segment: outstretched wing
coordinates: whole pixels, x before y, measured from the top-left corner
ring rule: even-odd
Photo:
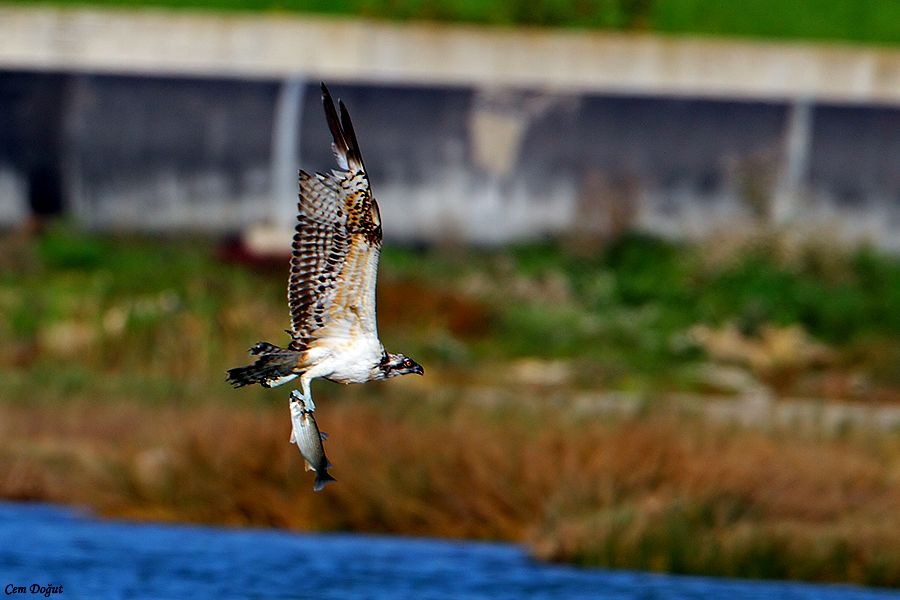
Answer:
[[[378,337],[375,310],[375,292],[382,233],[378,206],[372,195],[355,134],[346,108],[341,101],[339,117],[327,88],[322,84],[323,103],[328,124],[334,139],[333,150],[339,167],[328,174],[318,173],[312,175],[300,170],[299,185],[298,222],[293,240],[288,299],[291,316],[291,349],[304,350],[317,340],[328,338],[350,338],[360,335]]]

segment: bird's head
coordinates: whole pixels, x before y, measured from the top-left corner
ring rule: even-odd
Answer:
[[[423,375],[424,371],[423,367],[408,357],[402,354],[394,354],[386,352],[379,366],[381,375],[383,379],[409,374],[414,374]]]

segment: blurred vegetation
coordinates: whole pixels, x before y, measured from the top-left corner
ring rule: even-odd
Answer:
[[[775,232],[764,232],[728,242],[716,239],[694,246],[640,234],[627,234],[601,247],[582,248],[563,242],[524,245],[498,251],[465,252],[449,256],[437,250],[415,254],[391,247],[385,253],[385,271],[392,277],[418,278],[434,286],[459,290],[488,306],[492,316],[490,331],[482,338],[467,341],[466,350],[476,362],[530,356],[582,361],[600,377],[589,384],[658,390],[691,386],[684,377],[711,347],[694,334],[698,324],[707,324],[716,333],[732,326],[746,345],[765,338],[771,331],[780,332],[784,344],[794,331],[796,355],[820,342],[832,350],[816,353],[818,358],[796,366],[814,371],[850,371],[871,383],[893,389],[900,385],[900,314],[893,308],[900,305],[900,261],[867,248],[848,250],[825,240],[795,238]],[[741,361],[740,352],[725,362],[743,363],[753,370],[753,360]],[[791,374],[770,372],[755,373],[764,379]],[[788,382],[768,380],[775,387]],[[894,392],[884,396],[900,400]]]
[[[355,387],[339,401],[317,395],[317,420],[330,435],[326,448],[338,482],[316,495],[298,452],[288,444],[290,425],[283,391],[277,405],[199,405],[150,408],[132,403],[106,404],[81,400],[38,407],[0,403],[0,497],[81,504],[113,517],[291,528],[301,530],[337,530],[521,541],[542,559],[622,568],[743,577],[788,578],[900,587],[900,479],[900,439],[895,432],[862,428],[831,434],[788,426],[763,430],[708,424],[697,418],[669,414],[663,406],[630,418],[591,414],[568,404],[532,404],[521,391],[502,405],[476,401],[477,395],[450,388],[435,390],[420,379]]]
[[[622,567],[754,577],[784,577],[900,586],[899,449],[897,431],[851,416],[826,426],[818,421],[715,420],[701,410],[680,411],[673,392],[719,407],[750,392],[706,377],[712,368],[736,373],[787,406],[794,396],[826,400],[832,405],[890,410],[900,398],[900,274],[900,260],[868,249],[844,249],[826,238],[806,239],[768,230],[690,245],[632,233],[606,243],[572,239],[494,249],[385,247],[378,293],[380,334],[388,349],[405,352],[426,366],[426,376],[351,387],[316,381],[317,421],[331,436],[326,446],[339,482],[317,495],[296,451],[290,447],[286,389],[229,388],[224,371],[247,360],[246,349],[258,340],[285,343],[287,257],[242,264],[222,258],[237,255],[214,239],[174,237],[161,239],[85,234],[62,225],[36,237],[8,233],[0,242],[0,497],[79,503],[116,516],[331,530],[372,531],[527,541],[540,558]]]
[[[101,5],[131,7],[155,6],[159,7],[318,13],[333,15],[349,15],[384,19],[442,21],[511,26],[517,25],[606,29],[628,31],[654,31],[682,34],[701,34],[792,39],[841,40],[871,43],[900,44],[900,4],[894,0],[752,0],[745,2],[721,0],[357,0],[37,0],[46,3],[65,5]],[[36,0],[17,0],[32,5]]]
[[[574,385],[653,392],[704,389],[695,368],[710,362],[738,366],[781,394],[864,400],[900,400],[900,260],[867,249],[845,250],[833,244],[769,233],[691,245],[630,233],[599,247],[563,241],[520,245],[504,250],[445,248],[418,250],[388,245],[383,254],[378,314],[385,344],[442,368],[490,373],[496,364],[532,357],[569,364]],[[0,268],[0,337],[9,341],[0,348],[0,368],[15,366],[19,375],[3,378],[0,390],[35,373],[69,373],[63,377],[41,377],[51,384],[90,379],[77,373],[104,372],[106,385],[127,384],[142,376],[161,397],[186,396],[220,381],[220,374],[260,338],[284,344],[286,258],[248,268],[220,260],[213,240],[174,238],[161,243],[148,239],[87,235],[62,227],[35,239],[9,237],[2,242]]]

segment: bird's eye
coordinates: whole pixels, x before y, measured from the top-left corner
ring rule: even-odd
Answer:
[[[403,366],[406,367],[411,367],[412,365],[412,361],[408,358],[404,360]]]

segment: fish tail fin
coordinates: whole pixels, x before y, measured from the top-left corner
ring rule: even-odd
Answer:
[[[314,491],[319,492],[324,488],[327,483],[337,481],[334,477],[331,476],[328,472],[323,470],[324,472],[321,473],[317,472],[315,481],[314,486]]]
[[[226,380],[235,388],[256,383],[268,388],[278,386],[295,378],[300,374],[295,371],[301,353],[279,347],[265,342],[259,342],[249,350],[250,354],[258,357],[253,364],[228,370]]]

